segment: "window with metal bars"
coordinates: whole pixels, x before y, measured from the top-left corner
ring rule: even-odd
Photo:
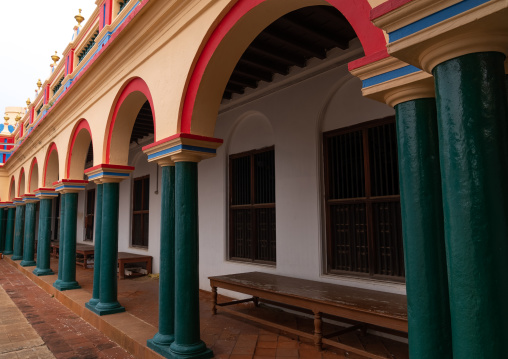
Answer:
[[[150,184],[150,179],[148,175],[143,177],[135,178],[133,181],[133,200],[132,223],[132,238],[131,240],[132,246],[143,247],[148,247],[149,209],[149,196],[150,192],[149,188]]]
[[[380,279],[403,280],[405,275],[404,269],[399,187],[397,148],[394,117],[374,121],[340,130],[331,131],[323,134],[325,181],[327,251],[327,268],[330,273],[362,275]]]
[[[229,162],[229,248],[229,259],[274,264],[276,261],[276,237],[275,198],[275,170],[274,147],[268,148],[231,155]]]

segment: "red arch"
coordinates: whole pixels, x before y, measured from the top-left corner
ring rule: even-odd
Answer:
[[[138,91],[144,94],[149,102],[151,109],[154,126],[154,139],[156,139],[156,127],[155,114],[152,96],[146,83],[143,79],[137,77],[128,82],[120,93],[116,101],[112,112],[111,119],[108,131],[108,135],[107,139],[105,155],[105,163],[109,163],[110,153],[110,148],[111,140],[113,133],[115,123],[118,112],[128,95],[134,92]]]
[[[28,182],[28,192],[31,193],[32,193],[31,184],[32,173],[34,165],[38,164],[37,163],[37,159],[34,157],[30,166]]]
[[[73,150],[76,139],[80,131],[84,129],[85,130],[89,132],[90,138],[92,141],[92,146],[93,144],[93,140],[90,127],[89,124],[86,119],[81,119],[76,125],[73,131],[73,133],[69,147],[69,149],[67,155],[67,160],[66,177],[69,178],[70,172],[70,167]]]
[[[210,60],[223,38],[246,13],[267,0],[239,0],[225,16],[215,29],[200,55],[190,79],[185,96],[180,131],[184,133],[191,133],[191,124],[193,111],[198,90],[206,68]],[[382,30],[374,26],[370,21],[370,15],[371,7],[367,0],[325,0],[340,11],[344,15],[355,31],[361,43],[366,57],[380,51],[385,50],[386,41]]]
[[[21,181],[21,177],[24,176],[24,168],[22,168],[19,175],[18,180],[17,197],[21,196],[20,195],[20,189]],[[25,186],[26,184],[26,178],[25,180]]]
[[[53,142],[48,149],[45,159],[43,171],[43,187],[47,186],[46,185],[46,175],[48,163],[50,157],[52,152],[55,151],[56,151],[58,155],[57,145]]]

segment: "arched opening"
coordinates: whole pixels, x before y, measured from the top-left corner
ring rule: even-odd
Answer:
[[[20,197],[24,195],[25,193],[26,184],[25,181],[25,173],[24,168],[22,168],[19,176],[18,185],[17,197]]]
[[[366,288],[363,278],[373,279],[367,287],[388,291],[395,291],[382,280],[404,281],[398,183],[397,152],[394,129],[393,109],[362,97],[360,81],[348,72],[348,63],[385,49],[386,41],[381,31],[369,23],[369,4],[365,1],[240,1],[223,18],[206,43],[190,79],[182,114],[181,131],[204,136],[231,139],[231,147],[218,149],[217,157],[199,163],[200,250],[211,255],[200,259],[200,284],[219,266],[223,272],[251,269],[244,263],[273,266],[274,272],[322,281],[325,274],[328,281]],[[268,118],[273,129],[273,144],[268,144],[261,117]],[[234,128],[241,118],[256,118],[253,113],[259,114],[256,124],[243,123],[244,128]]]
[[[15,179],[13,175],[11,178],[11,180],[9,190],[9,201],[11,201],[16,197],[15,192],[16,187],[15,184]]]
[[[114,105],[111,110],[109,118],[109,123],[104,141],[105,153],[104,163],[122,165],[127,165],[129,157],[129,147],[131,143],[136,142],[142,138],[151,134],[155,136],[155,124],[153,100],[147,85],[141,78],[134,78],[125,85],[118,95]]]
[[[66,165],[66,175],[67,179],[81,180],[84,179],[84,170],[93,166],[93,144],[90,127],[88,123],[85,119],[81,119],[75,126],[69,144]]]
[[[264,43],[263,37],[278,38],[286,42],[283,49],[276,48],[274,52],[269,54],[271,60],[295,45],[295,35],[301,30],[306,31],[308,35],[312,32],[315,39],[318,37],[326,42],[339,40],[334,45],[340,47],[347,46],[348,35],[340,32],[333,32],[333,26],[328,28],[329,34],[321,32],[326,25],[320,29],[306,26],[307,21],[293,21],[297,19],[302,20],[302,17],[291,13],[305,8],[329,7],[337,9],[341,19],[339,23],[352,30],[359,39],[366,56],[385,50],[386,41],[382,31],[374,26],[369,20],[370,4],[365,0],[354,1],[340,0],[300,0],[282,3],[274,0],[261,0],[253,1],[241,0],[226,14],[218,26],[211,32],[210,37],[204,46],[191,75],[184,101],[180,128],[182,132],[212,137],[218,108],[225,90],[229,77],[248,47],[250,52],[260,55],[258,50],[270,50],[270,46],[263,46],[259,49],[253,41]],[[240,83],[229,83],[229,90],[239,91],[246,85],[251,87],[261,74],[265,80],[278,71],[284,72],[288,61],[301,64],[302,59],[283,56],[283,64],[267,70],[266,66],[260,69],[258,76],[252,77],[247,75]],[[311,46],[306,49],[300,49],[300,55],[313,57],[323,51]],[[286,18],[275,26],[275,33],[269,28],[282,18]],[[276,40],[271,43],[272,48],[277,47]],[[287,26],[293,26],[293,29],[287,32]],[[237,74],[241,73],[241,68],[237,68]],[[257,39],[264,30],[264,35]]]
[[[45,159],[42,182],[43,187],[51,187],[51,185],[59,180],[59,157],[57,148],[55,143],[52,143],[48,148]]]
[[[32,161],[30,168],[29,177],[29,185],[28,192],[31,193],[38,188],[39,176],[38,165],[37,160],[35,157]]]

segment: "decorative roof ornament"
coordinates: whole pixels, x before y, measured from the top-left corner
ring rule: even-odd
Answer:
[[[56,67],[57,60],[58,61],[60,60],[60,58],[57,54],[57,51],[55,51],[55,54],[51,56],[51,58],[54,62],[54,66]]]
[[[8,124],[8,122],[10,118],[6,112],[4,117],[5,123],[6,127]]]
[[[41,81],[39,78],[37,84],[38,89],[40,89],[42,85]]]
[[[81,24],[85,19],[81,14],[82,9],[79,9],[79,14],[74,17],[78,23],[78,26],[81,26]]]
[[[26,101],[27,106],[30,106],[31,102],[30,98],[29,97]]]
[[[19,113],[18,113],[15,118],[16,124],[18,124],[19,120],[20,122],[21,117]]]

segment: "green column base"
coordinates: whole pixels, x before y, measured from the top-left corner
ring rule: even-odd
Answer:
[[[23,259],[22,255],[13,255],[11,258],[11,260],[21,260]]]
[[[7,250],[2,253],[5,255],[12,255],[13,253],[13,251],[11,250]]]
[[[93,298],[88,301],[90,302],[85,303],[85,307],[89,309],[90,310],[92,310],[93,307],[94,309],[99,302],[99,299]]]
[[[57,280],[53,285],[54,287],[60,291],[70,290],[77,289],[81,288],[77,281],[73,281],[67,282]]]
[[[120,305],[119,302],[111,303],[107,303],[105,304],[100,302],[95,305],[96,306],[87,305],[88,303],[85,304],[86,307],[93,312],[100,316],[114,314],[118,313],[125,312],[125,308]]]
[[[31,260],[22,260],[20,263],[21,266],[26,267],[32,266],[36,266],[36,262]]]
[[[50,269],[45,269],[35,268],[32,273],[36,275],[37,276],[41,276],[52,275],[56,274]]]
[[[171,344],[168,354],[167,358],[182,359],[204,359],[213,358],[214,356],[212,351],[206,347],[206,344],[202,341],[189,345],[184,345],[176,343]]]
[[[154,351],[159,354],[167,358],[172,358],[170,349],[170,345],[174,342],[174,335],[163,335],[157,332],[153,339],[147,340],[147,346]]]

